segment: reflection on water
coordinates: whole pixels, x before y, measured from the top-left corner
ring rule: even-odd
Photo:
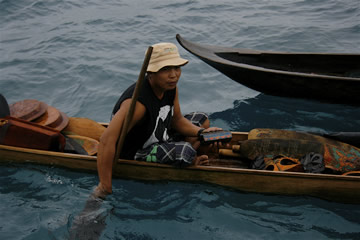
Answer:
[[[104,201],[88,200],[98,180],[96,175],[75,172],[65,169],[23,164],[25,165],[0,166],[0,194],[2,202],[0,206],[2,226],[0,230],[1,239],[75,239],[70,237],[82,236],[88,239],[147,239],[278,239],[294,237],[298,239],[312,238],[313,239],[341,238],[354,239],[360,234],[359,222],[360,207],[356,205],[334,203],[311,197],[295,197],[245,193],[207,184],[158,181],[136,181],[113,179],[113,194]]]
[[[309,100],[291,99],[260,94],[254,98],[243,100],[234,101],[234,107],[221,112],[212,113],[210,117],[214,125],[222,125],[223,128],[240,131],[248,131],[254,128],[271,128],[318,132],[322,133],[327,132],[356,131],[360,132],[360,108],[346,105],[327,104]]]

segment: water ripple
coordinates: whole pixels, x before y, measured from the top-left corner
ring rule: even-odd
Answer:
[[[161,1],[73,0],[16,0],[0,0],[0,91],[11,103],[25,99],[38,99],[56,107],[70,116],[85,117],[104,122],[108,121],[113,105],[127,86],[136,81],[140,70],[146,48],[152,44],[165,41],[176,42],[175,35],[179,33],[189,40],[213,45],[281,51],[332,52],[360,52],[360,6],[357,0],[340,1],[334,0],[225,1],[209,0]],[[91,237],[94,231],[104,231],[101,239],[303,239],[356,238],[359,234],[359,206],[331,203],[317,199],[239,193],[212,186],[197,184],[136,182],[116,179],[114,183],[114,194],[91,216],[93,221],[85,232]],[[180,54],[191,62],[183,68],[178,88],[183,113],[198,110],[209,112],[213,124],[228,129],[245,131],[258,127],[267,127],[320,132],[360,130],[360,113],[358,108],[316,102],[267,96],[236,83],[209,66],[179,46]],[[96,175],[88,175],[55,168],[38,167],[30,168],[22,166],[1,166],[0,171],[1,222],[0,239],[66,239],[93,188],[98,182]]]

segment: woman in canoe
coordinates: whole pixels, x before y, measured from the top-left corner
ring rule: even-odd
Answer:
[[[196,150],[200,145],[197,137],[203,132],[217,131],[222,129],[215,127],[211,127],[207,116],[203,114],[195,113],[188,116],[193,122],[183,116],[180,109],[177,84],[181,75],[181,67],[187,64],[188,60],[181,58],[175,45],[171,43],[160,43],[152,46],[153,50],[147,70],[147,75],[138,97],[133,117],[129,127],[120,156],[123,159],[131,159],[170,164],[179,166],[198,165],[209,163],[206,155],[196,156]],[[101,138],[98,151],[97,164],[100,181],[97,190],[106,193],[112,193],[112,173],[113,161],[116,150],[116,143],[119,135],[120,135],[125,117],[129,110],[131,102],[131,98],[135,88],[135,84],[133,84],[123,93],[114,107],[112,120]],[[184,138],[179,140],[179,135],[175,139],[171,132],[173,131]]]

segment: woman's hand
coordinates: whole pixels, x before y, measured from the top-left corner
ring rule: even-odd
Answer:
[[[105,199],[107,195],[112,194],[108,192],[103,188],[103,187],[101,183],[100,182],[96,188],[95,188],[93,193],[92,194],[93,197],[96,198]]]
[[[194,166],[203,165],[209,165],[209,160],[207,155],[203,155],[199,156],[196,156],[194,160],[193,159],[193,164]]]
[[[210,132],[214,132],[224,130],[222,128],[214,127],[211,127],[204,129],[203,133]]]

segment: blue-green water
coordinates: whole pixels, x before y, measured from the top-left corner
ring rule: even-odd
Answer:
[[[265,50],[360,53],[360,4],[358,0],[337,1],[333,0],[291,0],[217,1],[213,0],[187,1],[176,1],[54,0],[41,1],[19,0],[0,0],[0,91],[11,103],[25,99],[37,99],[45,102],[73,117],[86,117],[107,123],[114,103],[123,90],[137,79],[146,48],[151,44],[163,41],[175,42],[176,32],[190,40],[209,44]],[[115,179],[114,184],[114,194],[106,200],[95,214],[102,217],[83,229],[90,236],[96,236],[92,230],[102,229],[100,239],[340,239],[360,239],[360,206],[334,203],[314,198],[277,196],[243,193],[204,184],[189,184],[173,182],[143,182]],[[200,110],[212,113],[211,118],[214,125],[233,130],[246,131],[256,127],[268,127],[322,132],[341,131],[360,131],[360,110],[353,107],[267,96],[247,88],[231,80],[199,60],[179,46],[181,55],[191,61],[183,70],[179,88],[182,112]],[[0,165],[0,239],[66,239],[93,188],[99,182],[96,175],[72,172],[68,170],[30,165]]]

